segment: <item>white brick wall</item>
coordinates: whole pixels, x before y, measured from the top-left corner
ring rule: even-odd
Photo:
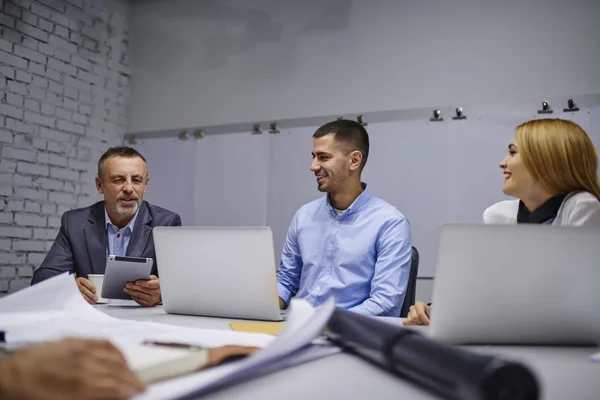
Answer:
[[[127,101],[129,93],[130,60],[128,31],[129,7],[127,0],[0,0],[0,295],[28,287],[34,268],[39,266],[57,234],[62,213],[70,209],[89,205],[99,199],[93,183],[98,156],[109,147],[122,144],[127,122]]]

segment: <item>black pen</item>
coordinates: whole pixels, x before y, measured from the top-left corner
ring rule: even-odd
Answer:
[[[171,342],[153,341],[145,341],[141,344],[146,345],[162,346],[165,347],[174,348],[187,349],[192,351],[196,351],[204,349],[204,348],[199,346],[182,343]]]

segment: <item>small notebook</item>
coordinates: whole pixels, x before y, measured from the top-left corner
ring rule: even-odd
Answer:
[[[230,322],[230,326],[232,330],[236,331],[254,333],[262,333],[274,335],[278,335],[281,331],[283,324],[282,322],[247,322]]]
[[[248,346],[228,345],[212,348],[205,348],[175,343],[148,342],[146,343],[125,345],[120,348],[129,366],[136,374],[141,381],[147,383],[163,380],[198,371],[202,369],[214,366],[229,360],[233,360],[246,357],[259,350],[261,348]]]
[[[151,345],[149,344],[132,344],[121,347],[121,350],[130,367],[137,375],[140,380],[147,383],[170,378],[199,370],[209,364],[209,349],[196,347],[184,348]]]

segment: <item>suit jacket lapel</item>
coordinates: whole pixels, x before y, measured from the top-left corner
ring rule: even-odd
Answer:
[[[105,272],[106,262],[107,237],[106,230],[106,224],[104,212],[105,202],[100,202],[96,207],[92,207],[88,217],[89,225],[84,228],[85,241],[90,261],[92,272],[98,274],[102,274]]]
[[[126,252],[126,256],[140,257],[145,249],[152,230],[151,224],[152,218],[148,209],[147,203],[144,201],[140,206],[131,237]]]

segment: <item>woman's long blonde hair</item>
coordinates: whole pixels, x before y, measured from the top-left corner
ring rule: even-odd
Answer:
[[[577,124],[571,121],[559,119],[543,119],[527,121],[516,128],[516,137],[519,151],[525,166],[531,174],[533,178],[547,190],[556,195],[566,195],[571,192],[582,191],[587,191],[600,200],[600,185],[598,179],[598,156],[593,143],[585,131]]]

